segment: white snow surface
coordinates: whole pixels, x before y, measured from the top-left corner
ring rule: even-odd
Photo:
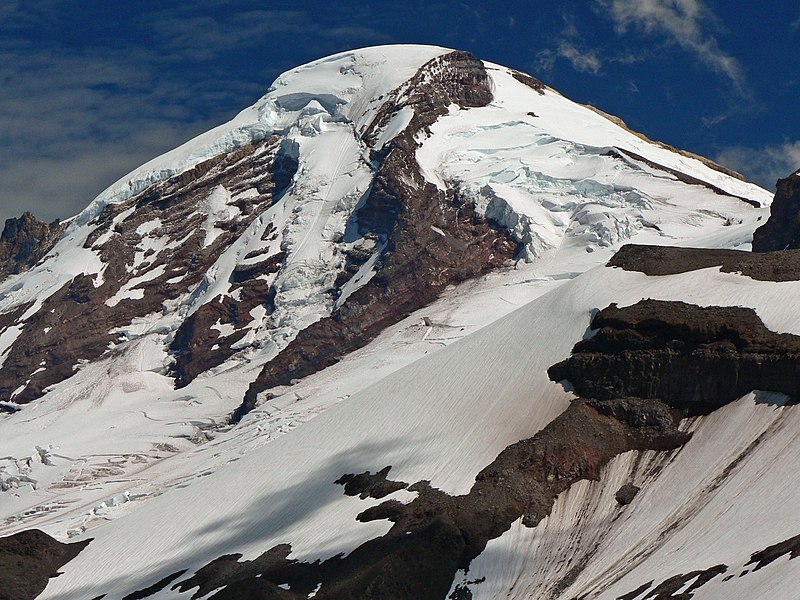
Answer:
[[[95,540],[47,588],[45,599],[109,592],[111,598],[184,567],[198,568],[221,554],[236,551],[250,559],[278,543],[292,543],[293,557],[310,560],[350,551],[360,543],[387,530],[388,522],[357,523],[353,517],[374,502],[345,497],[331,482],[344,473],[378,470],[391,463],[391,478],[411,482],[424,479],[452,494],[467,492],[476,473],[509,444],[534,434],[564,409],[571,395],[547,379],[546,368],[569,354],[572,345],[584,335],[592,310],[616,301],[625,306],[644,298],[679,299],[703,305],[739,305],[752,306],[770,329],[800,335],[800,319],[789,300],[800,292],[800,282],[761,282],[711,269],[666,277],[652,277],[599,266],[563,284],[496,321],[361,388],[344,401],[330,400],[317,417],[287,434],[261,441],[274,417],[288,417],[309,402],[302,387],[290,390],[273,405],[268,403],[242,425],[193,452],[177,455],[171,468],[204,473],[141,504],[137,510],[88,532]],[[625,520],[614,521],[616,506],[604,484],[580,484],[568,492],[581,500],[555,511],[550,520],[577,518],[570,510],[587,512],[580,501],[599,504],[580,525],[609,545],[575,585],[601,585],[602,597],[615,598],[616,591],[629,591],[649,579],[674,575],[686,564],[700,569],[734,557],[743,564],[751,552],[783,539],[800,491],[784,484],[800,450],[791,425],[752,452],[718,488],[706,493],[706,483],[719,476],[737,454],[774,421],[800,418],[790,408],[756,402],[751,396],[696,423],[697,437],[678,454],[686,461],[669,465],[632,504]],[[506,537],[494,541],[470,572],[470,579],[487,574],[487,589],[502,589],[534,575],[527,543],[510,541],[497,556],[492,550]],[[665,532],[653,554],[640,561],[623,560],[633,541],[651,543],[653,528]],[[610,486],[628,474],[631,461],[622,457],[608,467]],[[521,531],[517,526],[505,535],[540,536],[547,527]],[[682,563],[658,557],[672,546],[679,548]],[[603,589],[602,580],[624,573],[626,580]],[[322,388],[336,373],[323,372],[314,377]],[[529,598],[517,583],[509,598]],[[725,530],[736,536],[736,544],[719,537]],[[154,540],[150,529],[157,522],[160,536]],[[59,533],[55,522],[44,530]],[[153,549],[145,554],[135,551],[143,546]],[[371,360],[386,360],[385,352]]]
[[[339,238],[374,176],[361,136],[381,105],[379,100],[447,49],[423,46],[389,46],[343,53],[294,69],[278,78],[265,96],[231,121],[144,165],[103,192],[72,223],[47,260],[31,270],[0,283],[0,310],[34,301],[29,313],[78,273],[102,275],[103,264],[95,250],[83,246],[103,208],[217,154],[278,132],[296,152],[299,170],[287,192],[224,251],[198,288],[118,332],[126,337],[100,360],[80,366],[73,376],[15,414],[0,414],[0,536],[36,526],[61,540],[94,538],[87,548],[51,581],[41,598],[120,598],[183,568],[190,573],[223,554],[238,552],[249,560],[277,544],[292,543],[292,558],[312,560],[346,552],[390,529],[388,521],[358,523],[354,516],[380,501],[352,499],[331,483],[342,475],[393,466],[389,478],[411,483],[424,479],[452,494],[467,493],[477,473],[508,445],[534,434],[565,409],[572,395],[547,379],[546,368],[565,357],[585,332],[593,309],[650,298],[753,307],[769,329],[800,334],[800,316],[792,309],[800,284],[762,282],[712,269],[663,278],[601,267],[623,242],[749,249],[752,233],[769,212],[699,185],[689,185],[640,161],[615,158],[608,152],[617,147],[767,206],[771,194],[641,138],[549,89],[542,95],[514,80],[506,68],[488,64],[496,95],[490,106],[462,111],[454,107],[421,138],[417,158],[424,175],[439,186],[456,186],[482,213],[507,226],[526,247],[526,263],[454,287],[333,367],[276,391],[234,428],[224,422],[262,366],[305,327],[336,308],[326,295],[342,253]],[[613,460],[600,483],[580,482],[559,498],[552,515],[535,530],[518,525],[488,546],[463,579],[487,578],[471,589],[476,598],[528,598],[569,568],[567,539],[601,544],[563,597],[614,598],[644,583],[725,561],[741,567],[752,552],[784,539],[800,491],[785,485],[800,454],[790,423],[799,416],[775,398],[757,393],[691,425],[696,436],[624,510],[614,500],[615,482],[645,476],[629,454]],[[264,249],[287,252],[287,263],[273,281],[278,291],[271,326],[257,309],[236,358],[177,391],[165,373],[169,337],[181,320],[205,302],[230,293],[229,276],[249,252]],[[778,561],[754,575],[702,587],[696,598],[786,597],[800,576],[794,561]],[[229,191],[219,187],[200,203],[208,245],[217,237],[216,221],[232,218]],[[766,428],[777,433],[750,453],[711,494],[702,494],[733,458]],[[375,274],[376,253],[347,285],[340,303]],[[377,138],[382,146],[407,125],[410,115],[400,110]],[[664,531],[660,544],[642,558],[629,557],[630,549]],[[158,276],[151,271],[138,275],[110,303],[137,296],[135,285]],[[144,236],[140,252],[163,249],[163,241]],[[10,328],[0,334],[2,349],[20,332]],[[156,235],[159,223],[144,223],[139,234]],[[275,240],[262,240],[269,224],[279,233]],[[403,490],[390,497],[406,502],[414,496]],[[190,597],[165,590],[158,598]],[[125,210],[105,235],[131,214]],[[781,573],[767,583],[762,573]]]

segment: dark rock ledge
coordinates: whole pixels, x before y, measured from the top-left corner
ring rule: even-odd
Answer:
[[[649,276],[664,276],[684,273],[706,268],[719,267],[722,272],[741,274],[755,280],[779,282],[800,281],[800,249],[758,253],[734,250],[689,248],[627,244],[616,253],[606,265],[610,267],[617,267],[627,271],[641,272]]]
[[[658,399],[689,414],[706,414],[756,389],[783,393],[793,398],[800,398],[800,337],[788,334],[777,334],[767,329],[752,309],[737,307],[701,307],[680,302],[644,300],[632,306],[620,308],[613,304],[596,314],[590,326],[597,334],[576,344],[571,357],[549,368],[549,375],[554,381],[569,380],[578,395],[603,400],[624,396]]]
[[[58,575],[58,570],[75,557],[89,544],[90,540],[67,544],[60,543],[41,531],[33,529],[21,532],[8,537],[0,538],[0,600],[32,600],[44,590],[49,579]]]

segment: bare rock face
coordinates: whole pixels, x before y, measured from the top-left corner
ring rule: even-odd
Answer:
[[[490,81],[482,62],[467,52],[454,52],[435,59],[423,66],[407,86],[395,91],[364,136],[367,140],[398,110],[407,106],[415,109],[410,124],[375,158],[381,161],[370,193],[356,216],[360,234],[382,240],[385,244],[380,269],[368,284],[358,290],[334,313],[305,329],[274,359],[270,361],[250,388],[233,418],[238,420],[256,405],[258,393],[278,385],[284,385],[335,363],[342,356],[366,344],[385,328],[434,300],[447,285],[471,278],[503,265],[517,254],[517,245],[506,232],[477,216],[469,203],[461,200],[453,190],[443,191],[424,179],[416,161],[416,134],[433,124],[454,103],[463,108],[483,106],[493,100]]]
[[[612,258],[606,266],[620,268],[624,270],[644,273],[649,276],[665,276],[718,266],[723,273],[738,273],[756,280],[780,282],[800,280],[800,250],[787,250],[757,253],[736,250],[693,248],[625,244]]]
[[[794,249],[800,248],[800,175],[795,173],[777,182],[777,190],[771,208],[770,219],[753,233],[753,252],[766,252],[775,250]]]
[[[0,539],[0,600],[32,600],[44,590],[49,578],[57,576],[58,569],[74,558],[89,544],[90,540],[69,544],[62,544],[39,530],[28,530]]]
[[[0,281],[11,274],[17,274],[34,265],[50,251],[63,231],[65,226],[57,220],[49,224],[38,220],[31,212],[25,212],[21,217],[8,219],[0,236]]]
[[[581,396],[603,400],[629,396],[660,399],[673,407],[695,414],[704,414],[731,402],[755,389],[783,393],[795,399],[800,398],[800,337],[788,334],[777,334],[767,329],[752,309],[737,307],[701,307],[680,302],[645,300],[632,306],[620,308],[613,304],[598,313],[590,325],[596,334],[575,345],[572,357],[549,368],[549,377],[555,381],[569,380]]]

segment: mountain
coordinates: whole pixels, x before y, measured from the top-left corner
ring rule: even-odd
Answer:
[[[47,226],[28,215],[8,223],[0,241],[0,536],[0,598],[419,598],[596,598],[623,599],[791,597],[797,586],[800,531],[792,530],[795,468],[800,324],[791,300],[800,289],[800,257],[790,216],[797,211],[796,175],[781,183],[770,215],[771,194],[710,161],[632,132],[620,119],[568,100],[530,75],[480,60],[469,53],[428,46],[383,46],[338,54],[283,73],[260,100],[231,121],[146,164],[110,187],[74,218]]]

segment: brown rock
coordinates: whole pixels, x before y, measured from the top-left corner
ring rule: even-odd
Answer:
[[[51,250],[65,229],[65,225],[56,220],[49,224],[38,220],[31,212],[25,212],[21,217],[7,219],[2,233],[0,237],[0,281],[11,274],[19,273],[33,266]]]
[[[753,243],[753,252],[760,252],[800,248],[800,175],[795,173],[777,182],[777,191],[770,209],[770,217],[768,221],[754,232]]]
[[[58,575],[58,569],[73,559],[89,544],[90,540],[68,544],[60,543],[38,529],[24,531],[0,539],[0,600],[32,600],[44,590],[49,579]]]

